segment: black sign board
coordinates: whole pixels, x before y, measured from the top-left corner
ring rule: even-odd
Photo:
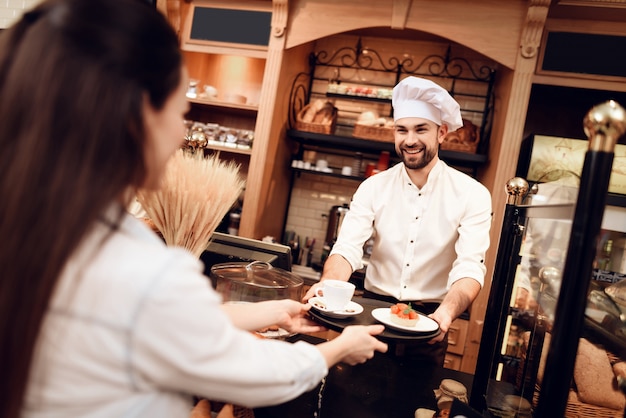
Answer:
[[[548,32],[541,70],[548,71],[610,76],[626,77],[626,59],[624,59],[624,51],[626,51],[626,37],[609,35],[582,33],[556,32]]]
[[[206,7],[195,7],[193,14],[190,36],[191,40],[205,41],[261,47],[267,47],[269,43],[272,13],[268,11],[241,10]]]

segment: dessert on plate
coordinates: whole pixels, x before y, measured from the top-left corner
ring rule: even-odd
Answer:
[[[399,325],[407,327],[411,327],[415,326],[419,318],[418,312],[413,309],[409,304],[402,303],[398,303],[391,306],[390,309],[390,320],[395,323]]]

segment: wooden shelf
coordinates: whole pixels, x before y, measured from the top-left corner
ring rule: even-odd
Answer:
[[[351,176],[353,175],[348,176],[341,174],[340,169],[336,172],[328,172],[305,169],[295,168],[291,167],[293,171],[299,174],[303,173],[315,175],[325,176],[338,178],[357,181],[362,181],[366,178],[362,176]]]
[[[332,149],[366,153],[379,153],[383,151],[387,151],[394,155],[395,153],[395,144],[390,142],[374,141],[352,137],[336,135],[330,135],[301,131],[293,129],[289,129],[286,134],[291,138],[304,146],[315,146]],[[439,155],[441,159],[454,165],[459,165],[467,167],[475,168],[487,162],[488,158],[486,155],[444,150],[440,150]],[[325,174],[320,172],[315,173]]]
[[[246,148],[248,149],[232,147],[223,145],[213,144],[206,144],[205,149],[217,151],[222,152],[226,152],[235,154],[250,155],[252,154],[252,148]]]
[[[326,95],[327,97],[332,98],[351,100],[357,100],[370,102],[374,102],[391,104],[392,100],[388,98],[373,97],[361,95],[353,94],[347,94],[331,93],[327,92]]]
[[[187,98],[190,103],[198,104],[210,107],[232,110],[233,111],[239,111],[243,113],[248,113],[252,114],[258,111],[258,105],[242,104],[219,101],[200,98]]]

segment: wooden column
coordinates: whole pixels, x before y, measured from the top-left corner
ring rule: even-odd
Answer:
[[[484,181],[491,191],[494,213],[491,234],[491,245],[486,258],[486,265],[489,266],[488,277],[492,275],[497,253],[506,200],[505,186],[508,180],[514,177],[521,145],[532,83],[538,57],[537,53],[551,0],[531,0],[529,6],[525,23],[520,40],[520,47],[514,71],[498,82],[508,84],[508,88],[499,88],[498,91],[509,91],[508,95],[499,106],[498,125],[500,129],[491,136],[503,139],[494,143],[490,152],[491,160],[497,162],[495,167]],[[487,304],[489,287],[486,279],[486,286],[472,306],[468,335],[469,336],[461,368],[462,371],[473,373],[475,369],[482,330],[482,326]],[[499,279],[493,276],[490,282]]]
[[[281,136],[272,131],[273,116],[279,91],[279,84],[285,46],[285,33],[288,15],[288,0],[273,0],[272,21],[272,28],[268,49],[255,129],[254,151],[251,156],[249,171],[252,175],[248,175],[245,197],[242,212],[251,216],[242,216],[239,233],[243,236],[259,239],[269,234],[279,240],[283,237],[277,236],[276,217],[284,216],[288,191],[276,188],[276,184],[282,184],[287,173],[281,169],[284,164],[278,160],[276,150],[281,141]],[[275,218],[269,222],[265,221],[268,216]]]

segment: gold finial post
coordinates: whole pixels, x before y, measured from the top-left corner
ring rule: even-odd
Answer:
[[[579,340],[582,333],[587,302],[587,295],[592,273],[592,265],[595,254],[595,243],[600,231],[602,219],[604,213],[615,148],[618,138],[626,132],[626,112],[616,101],[611,100],[594,107],[588,112],[583,121],[584,130],[589,139],[589,148],[586,152],[570,237],[554,319],[551,342],[549,347],[541,390],[535,416],[539,418],[549,418],[564,415],[569,393],[569,383],[572,379]]]
[[[594,151],[609,152],[613,153],[617,142],[619,138],[626,130],[626,110],[613,100],[609,100],[592,108],[585,117],[583,122],[585,134],[589,137],[589,150]]]
[[[517,205],[521,204],[523,199],[525,198],[529,191],[529,186],[528,182],[524,179],[520,177],[514,177],[507,182],[505,188],[507,195],[507,204]]]

